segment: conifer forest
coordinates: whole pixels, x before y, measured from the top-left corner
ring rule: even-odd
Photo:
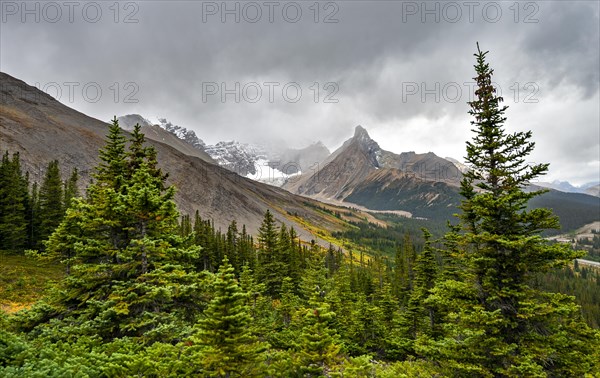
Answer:
[[[535,136],[530,131],[506,132],[506,107],[492,83],[494,72],[479,44],[474,55],[475,98],[467,104],[472,132],[464,153],[469,167],[460,184],[461,204],[447,224],[428,227],[427,221],[400,221],[387,229],[366,223],[333,235],[352,242],[349,247],[303,240],[295,229],[279,221],[267,210],[257,234],[250,233],[244,224],[232,221],[227,229],[217,228],[212,220],[179,211],[175,201],[176,185],[169,184],[169,170],[159,166],[157,154],[138,125],[130,134],[124,133],[115,117],[109,128],[89,185],[82,191],[77,170],[66,172],[60,160],[51,160],[37,183],[21,165],[19,154],[4,150],[0,167],[0,245],[2,266],[0,297],[31,295],[31,304],[9,311],[0,311],[0,377],[579,377],[600,377],[600,270],[573,262],[586,252],[546,238],[544,232],[560,227],[557,218],[550,209],[528,207],[528,202],[544,192],[525,188],[548,171],[548,163],[531,164],[528,158],[535,148]],[[19,275],[11,276],[10,263],[25,266]],[[33,278],[35,268],[42,272]]]

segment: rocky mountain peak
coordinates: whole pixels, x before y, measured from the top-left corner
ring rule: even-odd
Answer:
[[[368,146],[372,145],[376,145],[378,149],[379,148],[378,144],[370,137],[366,129],[359,125],[357,126],[356,126],[354,135],[352,139],[353,141],[357,141],[363,145]]]
[[[323,142],[319,140],[309,145],[310,148],[314,148],[323,149],[327,150],[329,154],[329,150],[328,149]]]
[[[190,144],[196,148],[201,150],[205,150],[205,142],[198,137],[197,136],[194,131],[181,126],[175,125],[170,122],[164,118],[159,118],[159,126],[165,130],[176,136],[180,139]]]
[[[223,141],[213,145],[205,145],[205,150],[219,165],[243,176],[252,175],[257,175],[256,171],[259,160],[267,160],[267,154],[261,147],[235,141]]]
[[[369,135],[366,129],[359,125],[355,129],[355,133],[353,137],[350,141],[352,143],[356,143],[359,145],[361,152],[365,154],[369,159],[375,167],[379,167],[378,154],[380,153],[381,149],[377,142],[372,139]]]
[[[136,124],[140,124],[143,127],[147,127],[152,126],[151,122],[146,119],[138,114],[129,114],[122,116],[118,117],[119,125],[122,129],[129,131],[133,130],[133,129]]]
[[[355,128],[354,138],[368,138],[370,139],[369,135],[366,129],[361,126],[362,125],[357,125]]]

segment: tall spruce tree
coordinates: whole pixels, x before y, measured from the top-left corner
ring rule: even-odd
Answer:
[[[259,229],[259,233],[258,238],[259,246],[265,253],[270,254],[275,253],[277,245],[277,229],[275,221],[273,216],[270,210],[266,210],[263,221]]]
[[[273,215],[267,210],[259,230],[258,240],[259,244],[257,272],[258,280],[266,285],[267,295],[277,296],[280,290],[283,277],[279,274],[282,270],[282,266],[279,255],[280,249],[278,247],[279,241],[278,232]]]
[[[197,333],[191,338],[192,342],[201,346],[200,352],[197,356],[201,370],[192,372],[203,376],[228,378],[233,377],[263,377],[263,368],[260,363],[267,345],[258,341],[250,332],[252,320],[246,301],[248,294],[243,291],[235,278],[234,270],[226,256],[216,274],[212,285],[214,296],[204,312],[204,317],[200,319],[197,325]]]
[[[33,182],[31,189],[31,191],[28,208],[27,209],[28,214],[27,215],[28,223],[27,228],[28,244],[28,248],[35,250],[39,249],[41,245],[40,231],[41,223],[41,214],[39,198],[39,187],[37,182]]]
[[[573,303],[572,298],[557,294],[544,293],[531,288],[529,282],[537,274],[553,267],[567,264],[580,254],[566,244],[552,243],[539,236],[543,229],[559,227],[557,219],[549,209],[527,209],[528,200],[543,193],[525,190],[530,182],[547,171],[548,164],[528,164],[526,158],[534,149],[530,131],[508,134],[504,128],[506,106],[501,106],[502,98],[498,96],[492,82],[493,71],[486,61],[487,52],[483,52],[477,47],[475,71],[477,87],[474,101],[469,103],[474,135],[473,140],[467,143],[467,161],[471,165],[461,184],[462,201],[459,227],[454,227],[446,236],[447,244],[462,250],[463,271],[452,268],[459,279],[450,278],[441,282],[433,291],[432,301],[438,306],[445,307],[446,314],[444,328],[445,334],[429,351],[433,360],[439,361],[455,375],[486,376],[581,376],[593,367],[593,348],[598,346],[598,336],[583,323],[578,309]]]
[[[41,216],[40,237],[42,241],[46,240],[54,231],[61,222],[64,215],[64,209],[63,184],[61,177],[58,161],[54,160],[49,163],[44,179],[40,187],[39,197]]]
[[[226,235],[225,250],[225,254],[231,262],[232,265],[236,271],[241,271],[242,265],[240,264],[238,250],[238,234],[237,223],[235,220],[230,223]]]
[[[22,251],[26,245],[27,239],[27,217],[26,212],[29,205],[28,186],[27,180],[21,171],[20,157],[18,153],[14,153],[11,160],[8,150],[3,156],[0,165],[0,250],[6,250],[14,252]]]
[[[122,188],[122,182],[125,178],[127,165],[125,148],[126,140],[119,125],[116,117],[114,117],[110,126],[105,146],[99,151],[100,163],[93,176],[99,186],[109,186],[116,190]]]
[[[406,305],[408,301],[412,287],[414,275],[413,268],[416,257],[416,252],[410,236],[408,233],[404,235],[402,246],[398,246],[396,250],[395,261],[394,280],[395,292],[403,305]]]
[[[97,334],[107,339],[123,336],[142,337],[144,341],[163,340],[176,334],[168,327],[181,327],[172,323],[176,320],[192,319],[200,307],[197,300],[201,292],[190,289],[190,285],[198,285],[198,275],[192,271],[191,265],[198,257],[198,246],[187,248],[178,234],[178,213],[174,200],[174,187],[165,188],[164,175],[154,168],[155,162],[150,149],[149,156],[140,159],[140,164],[132,164],[132,158],[127,158],[120,129],[116,120],[109,130],[107,145],[101,150],[100,163],[95,176],[97,180],[89,186],[86,198],[74,198],[64,220],[47,243],[48,254],[66,263],[69,275],[63,284],[61,293],[52,298],[60,317],[71,317],[74,327],[73,331]]]
[[[337,365],[341,359],[340,353],[341,347],[338,341],[338,336],[330,325],[333,321],[336,315],[330,308],[329,304],[323,301],[322,295],[318,290],[314,290],[304,317],[304,325],[301,332],[300,341],[299,361],[300,365],[298,371],[304,377],[317,377],[328,376],[329,371]]]
[[[126,154],[128,158],[126,165],[126,173],[129,177],[145,163],[147,165],[151,175],[159,179],[163,182],[165,182],[169,175],[163,173],[161,169],[157,167],[157,152],[153,146],[147,146],[145,135],[141,130],[141,125],[136,124],[133,130],[129,148]],[[160,189],[165,189],[164,186]]]

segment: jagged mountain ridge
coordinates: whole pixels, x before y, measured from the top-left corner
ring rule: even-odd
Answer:
[[[404,210],[413,213],[415,209],[446,204],[456,197],[455,191],[445,187],[456,187],[462,175],[454,163],[439,157],[433,153],[419,154],[412,152],[397,154],[381,149],[377,142],[371,139],[366,129],[361,126],[357,126],[353,137],[347,140],[329,157],[324,161],[317,172],[288,180],[283,187],[295,193],[315,198],[350,202],[377,210]],[[396,199],[388,202],[388,206],[383,206],[381,199],[386,188],[395,188]],[[403,198],[402,193],[414,193]],[[439,187],[433,188],[431,183],[435,183]],[[415,205],[421,201],[421,206]]]
[[[181,141],[202,152],[198,153],[171,141],[171,145],[185,153],[202,158],[206,161],[213,162],[239,175],[272,185],[281,186],[287,177],[309,169],[329,156],[330,152],[320,141],[301,149],[297,149],[279,146],[277,147],[260,145],[235,141],[222,141],[212,145],[208,145],[197,136],[195,132],[184,127],[173,124],[164,118],[159,118],[159,123],[154,125],[149,120],[138,114],[131,114],[119,117],[119,122],[125,130],[132,130],[135,124],[139,123],[145,131],[151,134],[152,139],[164,142],[171,138],[165,136],[157,127],[167,131]]]
[[[469,168],[453,159],[443,159],[432,153],[418,154],[414,152],[406,152],[398,154],[382,150],[363,127],[357,126],[353,137],[349,139],[325,161],[317,172],[289,179],[283,187],[295,193],[324,201],[333,200],[356,204],[372,210],[405,211],[411,213],[413,217],[421,217],[443,221],[453,218],[453,214],[460,212],[457,207],[460,203],[459,184],[462,177],[461,171]],[[553,190],[531,201],[532,207],[551,207],[559,217],[564,229],[570,230],[600,219],[600,198],[580,193],[568,193]],[[539,190],[539,187],[532,186],[530,190]]]
[[[582,193],[595,196],[600,197],[600,182],[592,182],[584,184],[580,186],[575,186],[567,181],[555,180],[551,182],[536,182],[535,184],[542,187],[557,190],[562,192],[571,193]]]
[[[300,236],[305,240],[314,239],[326,244],[306,229],[304,223],[328,230],[338,230],[345,226],[343,221],[317,210],[324,205],[312,200],[293,195],[286,191],[242,177],[193,155],[188,155],[169,143],[148,137],[148,142],[157,149],[159,165],[169,173],[169,183],[177,186],[176,201],[182,213],[193,214],[197,210],[203,218],[213,220],[216,226],[225,229],[233,219],[248,227],[249,232],[256,233],[266,210],[270,210],[277,220],[297,229]],[[81,191],[91,180],[91,169],[98,164],[98,150],[103,146],[108,124],[71,109],[45,93],[7,74],[0,72],[0,149],[20,153],[23,171],[30,171],[32,181],[40,182],[49,161],[58,159],[63,173],[68,172],[75,167],[79,169]],[[164,135],[173,135],[158,127]],[[146,127],[144,132],[151,129]]]
[[[261,147],[235,141],[228,141],[224,142],[219,142],[214,145],[209,145],[205,146],[205,151],[221,166],[243,176],[256,175],[259,168],[257,166],[259,161],[268,159],[268,153]]]
[[[284,182],[275,179],[282,178],[309,170],[316,164],[318,164],[329,156],[330,152],[321,142],[316,142],[304,148],[298,149],[283,147],[277,147],[231,141],[223,141],[213,145],[205,145],[204,149],[219,165],[239,174],[256,180],[278,186]]]
[[[171,133],[180,139],[188,143],[197,149],[204,150],[205,146],[204,141],[199,138],[194,131],[181,126],[175,125],[168,121],[164,118],[159,118],[159,126]]]
[[[104,142],[107,124],[67,107],[41,91],[4,73],[0,73],[0,149],[21,153],[23,169],[30,172],[32,181],[40,182],[48,162],[53,159],[59,159],[64,173],[76,166],[80,172],[83,186],[90,180],[90,167],[97,165],[97,152]],[[265,210],[270,208],[277,219],[297,228],[304,239],[308,240],[314,237],[293,220],[295,214],[307,222],[331,230],[342,227],[341,222],[314,209],[325,205],[309,199],[295,196],[279,189],[253,182],[195,156],[186,153],[157,136],[148,137],[157,149],[161,166],[171,173],[170,180],[178,189],[176,200],[184,213],[192,213],[197,209],[204,218],[213,219],[218,227],[226,227],[232,219],[246,224],[251,232],[256,232]],[[363,157],[357,161],[373,162],[373,153],[379,167],[371,168],[362,183],[352,194],[369,198],[376,195],[384,205],[382,209],[401,210],[414,199],[425,201],[432,211],[436,206],[447,206],[445,199],[428,195],[406,196],[407,182],[427,188],[437,189],[436,184],[417,183],[414,179],[422,180],[420,170],[401,172],[396,171],[397,179],[387,183],[381,159],[383,155],[370,140],[363,139],[369,147],[361,149]],[[551,207],[561,219],[571,219],[572,229],[579,227],[581,222],[589,223],[599,219],[600,199],[586,195],[552,191],[538,199],[535,205]],[[406,168],[415,168],[414,161],[424,158],[427,154],[404,153]],[[158,126],[157,134],[182,143],[179,139]],[[344,151],[338,148],[321,166],[327,165]],[[373,182],[380,182],[376,185],[379,191],[367,197]],[[417,205],[415,215],[421,216]],[[188,143],[184,143],[187,148],[193,148]],[[297,180],[312,176],[307,174]],[[345,145],[353,144],[349,139]],[[454,185],[441,182],[449,187]]]
[[[129,114],[118,117],[119,125],[125,130],[131,131],[136,124],[138,124],[144,128],[151,128],[154,126],[158,126],[170,133],[182,141],[188,143],[193,147],[202,151],[204,151],[205,144],[203,140],[198,137],[195,132],[184,127],[172,124],[171,122],[164,118],[158,118],[159,124],[154,124],[149,120],[138,114]]]
[[[153,125],[150,121],[138,114],[131,114],[118,117],[119,124],[123,130],[131,131],[136,124],[140,124],[144,133],[148,139],[164,143],[180,151],[187,155],[197,157],[208,163],[215,163],[211,156],[202,149],[197,147],[189,141],[182,139],[172,131],[168,131],[164,127],[157,124]],[[191,140],[192,142],[197,139],[199,140],[192,131],[194,139]]]

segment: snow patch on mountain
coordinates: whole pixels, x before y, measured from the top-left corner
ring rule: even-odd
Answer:
[[[250,179],[274,186],[280,187],[290,178],[301,174],[301,172],[294,167],[291,170],[289,166],[280,167],[274,165],[272,161],[262,158],[260,158],[255,161],[255,173],[246,175]]]
[[[273,146],[268,148],[260,145],[239,142],[234,140],[220,142],[213,145],[208,145],[196,135],[195,131],[176,125],[164,118],[153,118],[153,122],[136,113],[119,117],[120,126],[127,130],[132,130],[134,125],[138,123],[143,126],[152,127],[159,127],[182,141],[207,154],[220,166],[245,177],[268,184],[278,186],[283,185],[288,178],[299,174],[311,166],[324,160],[331,153],[320,141],[301,149],[293,149],[282,146]]]
[[[243,176],[253,175],[257,175],[257,162],[268,159],[266,151],[262,147],[245,143],[241,143],[236,141],[228,141],[224,142],[220,142],[214,145],[206,145],[204,149],[219,165]]]

